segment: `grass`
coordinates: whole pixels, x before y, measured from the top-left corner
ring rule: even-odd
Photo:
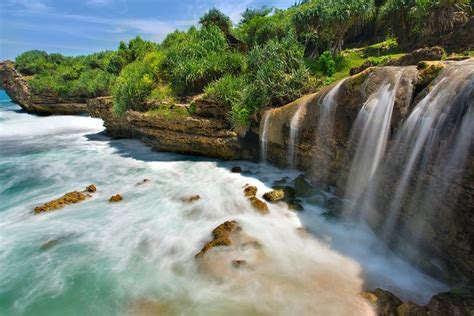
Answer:
[[[352,68],[359,67],[367,61],[371,61],[375,64],[382,64],[389,60],[397,59],[405,55],[406,53],[398,48],[398,46],[392,38],[376,44],[361,48],[349,49],[342,51],[340,55],[335,58],[336,66],[336,70],[334,74],[329,77],[325,75],[321,68],[319,60],[306,60],[306,64],[310,71],[312,77],[315,78],[319,86],[325,86],[345,78],[350,75],[348,74]]]
[[[187,117],[191,115],[190,110],[186,107],[182,105],[177,105],[173,104],[171,105],[160,105],[159,107],[151,109],[146,112],[145,111],[145,115],[150,117],[159,116],[166,118],[183,118]]]

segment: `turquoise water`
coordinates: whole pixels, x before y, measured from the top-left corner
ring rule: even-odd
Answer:
[[[270,216],[261,216],[254,211],[242,193],[242,187],[248,183],[258,186],[260,197],[273,181],[286,176],[295,177],[296,173],[266,166],[243,162],[221,162],[165,153],[155,153],[138,142],[131,140],[111,140],[103,135],[102,120],[87,117],[69,116],[38,117],[24,113],[0,89],[0,315],[147,315],[160,313],[164,315],[309,315],[374,314],[358,294],[363,288],[380,286],[394,291],[403,297],[423,302],[432,294],[444,289],[442,285],[420,273],[398,258],[388,253],[367,228],[347,223],[329,223],[320,214],[325,210],[316,205],[305,204],[305,212],[299,214],[288,210],[285,204],[270,205]],[[205,272],[193,257],[210,237],[210,231],[226,220],[238,220],[246,233],[258,240],[263,245],[264,257],[250,271]],[[33,215],[34,207],[74,190],[80,190],[93,183],[99,189],[89,200],[47,214]],[[125,199],[117,204],[108,203],[109,197],[119,192]],[[197,194],[201,196],[200,200],[190,205],[181,199]],[[238,164],[246,171],[243,175],[231,173],[229,168]],[[311,233],[304,236],[296,229],[304,227]],[[144,179],[150,179],[145,185],[135,186]]]

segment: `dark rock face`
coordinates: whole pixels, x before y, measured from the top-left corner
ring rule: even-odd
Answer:
[[[14,63],[10,61],[0,62],[0,86],[4,88],[13,101],[21,106],[26,112],[42,115],[75,115],[87,113],[86,99],[82,98],[72,98],[64,99],[54,95],[46,95],[34,94],[31,90],[25,77],[20,74],[14,67]]]
[[[88,108],[91,116],[103,119],[108,135],[114,138],[136,138],[151,146],[153,150],[176,152],[218,158],[226,160],[246,159],[253,160],[255,149],[245,150],[242,144],[243,140],[239,139],[236,133],[231,130],[227,122],[221,119],[196,116],[180,117],[166,117],[129,110],[123,115],[119,116],[114,113],[112,108],[113,102],[109,96],[95,99],[88,100]]]
[[[469,316],[474,315],[474,297],[472,293],[456,294],[450,292],[438,294],[432,297],[428,304],[425,306],[420,306],[411,302],[403,302],[391,292],[380,289],[376,289],[375,291],[369,292],[363,292],[362,295],[367,301],[371,303],[375,310],[377,316],[448,316]]]

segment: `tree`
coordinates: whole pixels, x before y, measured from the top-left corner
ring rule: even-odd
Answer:
[[[229,34],[232,27],[232,23],[229,17],[222,13],[222,12],[215,8],[214,8],[210,10],[200,18],[199,22],[203,27],[207,27],[211,25],[214,25],[218,27],[225,35]]]
[[[374,8],[374,0],[330,0],[324,1],[314,0],[303,3],[299,8],[293,19],[297,31],[307,33],[312,33],[312,37],[320,40],[324,38],[328,40],[329,44],[329,49],[334,56],[341,51],[347,31],[352,27],[372,16]]]
[[[249,22],[253,19],[257,17],[265,17],[269,15],[273,10],[273,8],[263,6],[265,7],[263,7],[259,9],[248,9],[248,8],[241,14],[242,18],[240,22],[238,23],[241,25],[245,24]]]

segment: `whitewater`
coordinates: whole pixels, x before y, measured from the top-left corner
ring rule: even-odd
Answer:
[[[423,274],[389,251],[365,225],[347,220],[331,221],[320,215],[327,211],[320,206],[303,201],[304,212],[290,211],[285,203],[269,204],[270,215],[264,216],[256,213],[241,191],[247,183],[258,187],[258,198],[271,189],[272,183],[285,177],[294,178],[299,175],[298,171],[279,169],[268,165],[240,161],[226,162],[176,154],[154,152],[136,140],[112,140],[105,135],[101,120],[83,116],[60,116],[40,117],[25,113],[0,89],[0,315],[223,315],[375,315],[370,305],[360,296],[361,292],[379,287],[393,292],[401,298],[424,304],[432,295],[447,290],[446,286]],[[211,230],[227,220],[238,220],[246,233],[259,241],[264,257],[252,271],[236,271],[219,277],[202,270],[194,257],[211,237]],[[88,200],[50,213],[34,215],[33,208],[71,191],[84,189],[89,184],[97,185],[97,192]],[[124,199],[121,203],[109,203],[109,197],[120,193]],[[200,199],[192,203],[185,202],[186,197],[199,195]],[[243,171],[240,175],[230,171],[233,166],[240,166]]]

